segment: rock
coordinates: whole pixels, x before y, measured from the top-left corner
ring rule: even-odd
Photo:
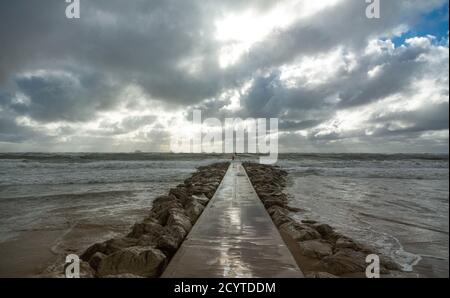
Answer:
[[[293,212],[301,212],[306,210],[300,208],[294,207],[287,205],[285,205],[284,208],[286,208],[288,211]]]
[[[316,239],[320,238],[320,234],[316,231],[310,227],[299,224],[293,221],[290,221],[283,224],[279,227],[280,231],[281,231],[288,235],[293,239],[297,241],[303,241]]]
[[[271,207],[274,206],[284,207],[286,203],[281,200],[275,199],[276,198],[272,198],[264,201],[264,205],[266,209]]]
[[[95,272],[91,267],[88,262],[82,261],[80,263],[80,278],[94,278],[95,276]]]
[[[272,206],[268,208],[267,211],[271,217],[276,211],[281,213],[285,215],[288,215],[289,213],[290,212],[286,209],[282,207],[278,206]]]
[[[89,260],[89,265],[95,270],[97,270],[100,263],[106,256],[106,255],[100,252],[96,252]]]
[[[165,204],[170,201],[178,201],[176,197],[172,196],[163,195],[155,198],[152,203],[153,207],[163,204]]]
[[[297,240],[302,241],[312,240],[321,238],[320,234],[315,230],[313,228],[307,227],[303,227],[303,229],[299,231],[299,236],[297,239]]]
[[[319,232],[322,237],[327,238],[333,233],[333,228],[330,226],[326,224],[316,224],[318,225],[314,225],[315,230]]]
[[[180,201],[183,206],[188,202],[190,197],[189,192],[186,187],[182,187],[178,186],[180,187],[170,189],[169,194],[175,197]]]
[[[124,238],[113,238],[105,242],[106,246],[106,250],[103,253],[108,255],[124,248],[126,248],[134,246],[138,244],[138,239],[126,237],[122,237]]]
[[[283,212],[279,210],[275,210],[272,214],[272,219],[276,226],[278,227],[285,223],[292,221],[293,221],[290,217]]]
[[[314,220],[310,220],[306,219],[307,220],[301,220],[302,223],[309,224],[315,224],[318,222]]]
[[[149,247],[130,247],[116,252],[102,259],[98,267],[97,274],[99,277],[122,274],[132,274],[147,277],[157,277],[166,263],[166,256],[159,250]]]
[[[174,209],[179,210],[183,210],[183,205],[179,202],[176,200],[170,200],[166,202],[161,202],[160,204],[154,205],[153,206],[150,216],[150,218],[154,218],[158,220],[158,221],[161,225],[165,225],[167,221],[169,215],[169,211]]]
[[[157,240],[157,244],[156,247],[164,252],[166,255],[171,256],[176,252],[178,248],[181,244],[187,233],[182,227],[176,225],[174,226],[168,227],[166,228],[166,232],[160,236]]]
[[[90,259],[95,253],[100,252],[104,253],[106,250],[106,243],[102,242],[104,243],[96,243],[91,246],[88,248],[86,250],[82,255],[81,253],[80,259],[84,260],[85,261],[89,261]]]
[[[123,274],[111,275],[102,276],[102,278],[145,278],[142,276],[136,275],[134,274],[127,273]]]
[[[359,244],[358,244],[351,239],[350,239],[346,237],[340,237],[340,238],[336,240],[335,246],[336,250],[342,249],[344,248],[348,248],[353,250],[360,251],[362,250]]]
[[[306,278],[339,278],[338,276],[325,272],[311,272],[307,274],[306,273]]]
[[[196,222],[199,216],[200,216],[204,209],[204,206],[198,202],[197,201],[193,201],[187,206],[186,207],[186,214],[190,219],[192,225]]]
[[[175,210],[171,210],[167,221],[167,226],[173,226],[177,225],[181,227],[187,232],[191,231],[192,226],[191,219],[185,214],[184,210],[182,211]]]
[[[287,222],[279,226],[279,228],[280,232],[286,234],[290,237],[295,240],[298,240],[300,236],[299,229],[296,228],[297,224],[296,222],[290,221],[291,222]]]
[[[159,235],[162,232],[163,226],[156,222],[152,220],[144,220],[143,222],[135,224],[132,229],[132,231],[126,236],[133,238],[139,238],[143,235],[145,234],[149,234],[155,236]]]
[[[180,244],[180,243],[177,239],[177,238],[171,235],[162,235],[158,238],[156,248],[160,249],[162,251],[167,255],[170,256],[174,255],[178,248]]]
[[[209,200],[209,198],[205,196],[202,192],[202,194],[196,195],[192,195],[192,198],[196,201],[204,206],[206,206],[208,204]]]
[[[117,251],[121,249],[137,245],[138,239],[126,237],[121,238],[113,238],[102,243],[97,243],[88,248],[80,257],[83,261],[89,261],[95,253],[99,252],[103,254],[108,255]]]
[[[153,247],[157,245],[157,240],[159,236],[164,232],[162,230],[161,233],[149,234],[145,234],[138,238],[137,246],[151,246]]]
[[[348,248],[345,248],[338,251],[334,254],[330,256],[323,258],[321,262],[324,267],[329,272],[333,274],[338,275],[349,273],[365,272],[367,264],[365,262],[366,254],[362,253],[363,252],[353,250]]]
[[[313,258],[321,259],[332,254],[332,245],[328,242],[324,240],[320,239],[315,239],[317,240],[310,240],[299,242],[298,243],[300,250],[301,254],[308,257]]]
[[[394,261],[390,258],[385,256],[380,256],[380,262],[385,268],[389,270],[400,271],[402,270],[401,266]]]

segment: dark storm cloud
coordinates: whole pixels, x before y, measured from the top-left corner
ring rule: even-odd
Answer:
[[[42,122],[65,121],[81,121],[91,119],[95,116],[96,111],[107,110],[115,106],[118,102],[118,98],[114,96],[115,86],[107,84],[107,81],[103,79],[101,75],[95,74],[84,74],[80,77],[76,77],[69,73],[55,72],[57,73],[43,73],[15,77],[14,81],[20,93],[26,97],[26,100],[22,102],[15,102],[12,96],[7,99],[2,100],[4,106],[18,114],[29,116],[34,119]]]
[[[436,65],[440,68],[430,70],[429,62],[418,58],[424,55],[433,56],[437,54],[431,46],[417,46],[409,45],[394,50],[390,53],[382,53],[375,55],[363,55],[358,58],[358,66],[353,70],[349,71],[344,68],[322,85],[310,87],[306,86],[302,80],[298,81],[300,87],[287,87],[280,82],[280,72],[275,72],[263,77],[257,77],[249,90],[242,100],[247,116],[254,117],[285,117],[292,114],[304,121],[312,113],[316,117],[325,119],[313,111],[320,111],[329,116],[330,109],[334,111],[346,108],[365,105],[387,97],[393,95],[408,91],[414,86],[413,82],[421,79],[432,71],[444,73],[448,70],[448,65]],[[379,66],[379,73],[371,77],[368,73]],[[446,80],[444,76],[436,78]]]
[[[449,130],[449,102],[442,102],[444,103],[435,104],[431,103],[420,110],[395,112],[384,115],[376,115],[370,120],[375,123],[386,123],[386,127],[389,127],[389,122],[400,122],[405,123],[409,127],[401,129],[391,129],[390,132],[397,132],[401,133],[405,132],[430,131]],[[378,132],[379,135],[381,132]]]
[[[108,0],[82,1],[82,15],[80,19],[69,20],[65,18],[65,1],[49,0],[38,1],[19,0],[12,2],[1,1],[0,16],[2,23],[0,30],[0,40],[4,41],[0,63],[0,80],[4,85],[13,74],[29,68],[43,67],[48,68],[64,68],[67,62],[94,68],[99,72],[104,72],[124,83],[132,82],[140,84],[152,97],[167,101],[188,104],[216,95],[222,87],[221,77],[216,55],[218,46],[214,37],[215,32],[214,17],[232,9],[241,9],[257,3],[260,9],[267,9],[272,1],[228,1],[222,3],[214,1],[185,1],[167,0],[145,1],[141,0],[127,1]],[[184,63],[191,64],[190,59],[201,58],[197,65],[201,71],[193,74],[179,66]],[[18,22],[19,18],[26,21]]]
[[[14,117],[13,118],[11,114],[4,111],[0,111],[0,142],[19,143],[33,141],[40,141],[38,142],[46,141],[50,141],[54,139],[54,138],[40,131],[24,126],[17,124]]]

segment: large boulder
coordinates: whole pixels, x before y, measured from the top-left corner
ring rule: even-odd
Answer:
[[[321,238],[321,235],[314,229],[310,227],[304,227],[303,229],[299,230],[299,235],[297,238],[297,240],[301,241],[305,241],[317,239]]]
[[[97,270],[100,263],[106,256],[106,255],[100,252],[96,252],[89,260],[89,265],[93,268],[91,269]]]
[[[183,206],[187,204],[189,202],[190,198],[190,193],[189,189],[183,186],[177,186],[179,187],[170,189],[169,194],[170,195],[176,197],[180,202]]]
[[[387,269],[389,270],[400,271],[402,270],[401,266],[389,257],[385,256],[380,256],[380,261],[383,266]]]
[[[80,257],[83,261],[89,261],[93,255],[99,252],[103,254],[108,255],[113,253],[124,248],[130,247],[134,246],[138,244],[138,239],[127,237],[121,238],[113,238],[102,243],[97,243],[88,248]]]
[[[286,206],[286,202],[285,202],[282,200],[275,198],[269,198],[271,199],[267,199],[264,201],[264,205],[266,209],[271,207],[273,206],[277,206],[282,207]]]
[[[341,237],[337,239],[335,245],[336,250],[338,250],[346,248],[358,251],[361,251],[362,249],[360,245],[352,240],[352,239],[345,237]]]
[[[156,247],[164,252],[166,255],[171,256],[175,253],[188,233],[181,227],[177,225],[165,227],[165,233],[161,234],[159,238],[157,239],[157,243]]]
[[[184,210],[170,210],[169,215],[166,226],[179,226],[183,228],[186,232],[190,231],[192,227],[191,219],[185,214]]]
[[[102,259],[97,270],[98,277],[122,274],[130,274],[147,277],[157,277],[161,272],[166,263],[166,257],[160,250],[149,247],[130,247],[116,252]]]
[[[277,210],[273,211],[271,216],[274,223],[277,227],[278,227],[288,222],[292,222],[293,220],[284,212],[279,209],[275,209]]]
[[[151,219],[147,219],[142,222],[138,223],[137,223],[133,226],[132,230],[128,235],[128,237],[135,238],[139,238],[143,235],[149,234],[148,235],[156,236],[159,235],[162,231],[163,230],[163,226],[157,222]]]
[[[299,242],[298,243],[300,249],[300,253],[305,256],[312,258],[321,259],[332,254],[332,245],[328,242],[324,240],[320,239],[316,239],[314,240],[310,240]]]
[[[338,276],[325,272],[311,272],[306,274],[306,278],[339,278]]]
[[[324,267],[329,272],[336,275],[340,275],[350,273],[366,272],[365,271],[367,265],[365,261],[366,257],[366,254],[362,252],[347,248],[343,248],[345,249],[341,249],[334,254],[330,256],[323,258],[321,262]]]
[[[125,274],[121,274],[111,275],[102,276],[102,278],[121,278],[119,279],[128,278],[128,279],[135,278],[133,279],[141,278],[145,278],[145,277],[134,274],[126,273]]]
[[[204,206],[206,206],[208,203],[210,199],[208,197],[207,198],[205,194],[202,193],[197,195],[192,195],[192,198],[197,202],[203,205]]]
[[[320,234],[315,230],[311,227],[299,224],[298,223],[293,221],[290,221],[283,224],[279,227],[281,231],[288,235],[293,239],[297,241],[303,241],[316,239],[320,238]]]
[[[85,261],[89,261],[92,256],[98,252],[105,253],[106,249],[106,245],[105,242],[101,242],[103,243],[96,243],[87,248],[81,255],[80,258],[81,259]]]
[[[198,202],[197,201],[193,201],[188,205],[186,207],[186,214],[190,219],[191,223],[194,224],[203,211],[204,210],[204,206]]]
[[[317,224],[313,226],[316,231],[320,233],[320,235],[324,238],[328,238],[332,235],[334,231],[332,227],[327,224]]]
[[[158,221],[161,225],[165,225],[167,221],[169,215],[169,211],[174,209],[183,210],[183,205],[177,200],[173,200],[163,201],[157,204],[154,203],[150,214],[149,218],[153,218],[158,220]]]
[[[281,213],[285,215],[287,215],[289,214],[289,210],[286,209],[282,207],[274,205],[275,206],[272,206],[268,208],[267,207],[267,211],[271,217],[276,212],[277,212]]]

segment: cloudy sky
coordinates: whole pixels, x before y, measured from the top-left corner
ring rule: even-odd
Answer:
[[[202,110],[203,117],[278,118],[280,151],[299,152],[449,152],[449,77],[448,0],[381,0],[381,19],[367,19],[365,0],[198,0],[81,0],[81,19],[66,19],[64,0],[5,0],[0,2],[0,151],[161,151],[169,151],[170,133],[190,129],[189,123],[194,109]]]

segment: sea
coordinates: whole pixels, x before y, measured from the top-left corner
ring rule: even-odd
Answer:
[[[197,167],[215,162],[230,160],[230,156],[219,154],[190,154],[140,153],[0,153],[0,277],[26,277],[37,276],[70,253],[79,253],[93,243],[126,234],[132,224],[147,215],[155,198],[166,193],[193,173]],[[296,154],[279,154],[277,165],[289,172],[286,190],[291,204],[305,211],[291,215],[299,219],[310,219],[329,224],[341,233],[363,243],[376,247],[380,252],[393,258],[410,277],[449,277],[449,155],[421,154]],[[257,156],[242,154],[237,157],[242,160],[258,161]]]

